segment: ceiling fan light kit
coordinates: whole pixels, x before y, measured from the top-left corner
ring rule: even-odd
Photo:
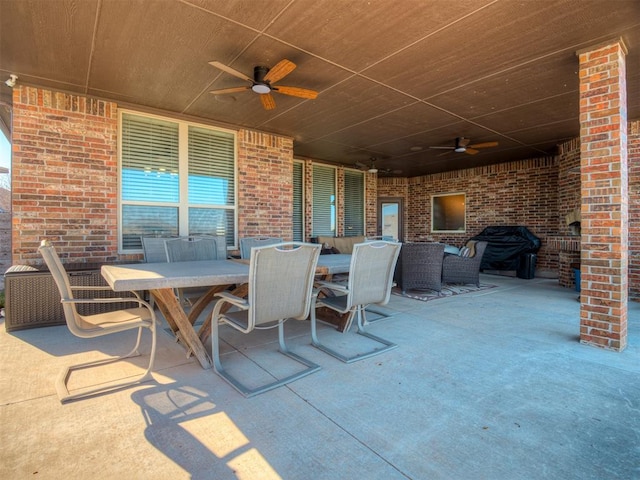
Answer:
[[[212,66],[241,79],[250,82],[251,86],[240,87],[236,87],[214,90],[209,93],[216,95],[235,93],[250,90],[260,95],[260,99],[263,106],[266,110],[270,110],[275,109],[276,105],[271,92],[275,92],[290,96],[307,99],[315,99],[319,93],[315,91],[299,87],[283,86],[275,86],[274,84],[292,72],[296,67],[294,63],[284,58],[271,69],[265,66],[254,66],[254,77],[252,78],[228,66],[217,61],[209,62]]]
[[[251,87],[251,89],[256,93],[261,94],[265,94],[270,93],[271,90],[268,85],[260,84],[256,84]]]

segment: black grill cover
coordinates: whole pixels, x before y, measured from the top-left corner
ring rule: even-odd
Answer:
[[[540,239],[523,226],[492,226],[486,228],[479,234],[471,238],[471,240],[484,241],[488,242],[481,264],[481,270],[517,270],[520,256],[529,253],[537,253],[541,245]]]

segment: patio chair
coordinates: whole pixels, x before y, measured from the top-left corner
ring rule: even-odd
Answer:
[[[163,263],[167,261],[165,245],[165,241],[176,237],[141,237],[144,255],[144,261],[148,263]]]
[[[365,330],[366,320],[365,308],[372,304],[383,305],[387,304],[390,297],[393,281],[393,275],[400,251],[401,243],[379,241],[377,242],[367,242],[354,245],[348,279],[346,285],[328,282],[318,282],[325,297],[315,296],[311,314],[311,322],[312,344],[316,347],[346,363],[352,362],[373,356],[397,347],[397,345],[370,333]],[[318,336],[316,315],[315,308],[327,307],[341,314],[349,313],[348,320],[343,331],[344,335],[349,331],[355,315],[357,322],[357,333],[376,342],[378,346],[372,350],[354,355],[348,355],[321,343]]]
[[[251,255],[251,249],[255,247],[259,247],[264,246],[278,244],[283,242],[283,238],[273,237],[247,237],[243,238],[240,238],[240,254],[242,259],[249,259]]]
[[[296,242],[288,242],[279,244],[253,248],[251,252],[248,288],[248,295],[246,299],[235,296],[228,292],[220,292],[215,295],[220,298],[213,309],[211,338],[212,348],[212,356],[215,372],[247,398],[270,390],[303,377],[319,370],[319,366],[289,350],[285,342],[284,331],[284,323],[289,318],[303,320],[308,317],[312,301],[313,282],[321,245]],[[246,334],[250,334],[255,329],[278,328],[279,352],[307,367],[303,370],[251,389],[227,371],[222,365],[219,350],[220,337],[219,330],[220,323]],[[231,311],[223,312],[224,307],[236,307]]]
[[[473,284],[479,287],[480,283],[479,275],[482,258],[488,243],[485,241],[472,241],[467,242],[466,246],[462,248],[460,255],[445,255],[443,262],[442,273],[442,279],[444,283],[456,284]]]
[[[61,403],[120,389],[153,379],[151,372],[153,367],[156,349],[156,320],[153,308],[134,292],[135,297],[82,299],[74,298],[74,290],[94,291],[103,290],[110,290],[110,287],[92,286],[71,286],[66,272],[52,244],[47,240],[42,240],[39,250],[53,277],[60,293],[67,326],[73,335],[82,338],[92,338],[121,332],[134,329],[138,330],[136,344],[130,352],[122,356],[92,361],[67,367],[61,373],[56,382],[56,390]],[[123,381],[104,384],[99,387],[81,391],[77,393],[70,393],[68,386],[69,377],[73,371],[109,364],[128,358],[140,355],[138,350],[144,328],[150,329],[152,340],[149,363],[144,373],[136,378]],[[138,303],[139,307],[89,315],[80,315],[75,306],[79,304],[124,302],[122,301]]]
[[[426,289],[433,290],[440,292],[442,288],[442,270],[445,248],[445,244],[433,242],[416,242],[414,243],[404,243],[401,248],[400,256],[396,271],[396,280],[403,294],[408,290],[422,290]]]
[[[224,237],[204,236],[191,236],[171,239],[165,239],[164,244],[166,261],[171,262],[200,261],[198,260],[221,260],[226,259],[226,243],[223,250],[218,248],[219,242],[224,242]],[[199,297],[209,290],[206,288],[180,288],[176,290],[181,304],[188,305],[194,304],[189,297]]]

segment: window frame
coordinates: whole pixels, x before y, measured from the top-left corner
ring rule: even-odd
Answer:
[[[178,235],[183,236],[189,235],[189,208],[207,208],[227,210],[233,210],[233,245],[227,246],[227,249],[237,249],[238,239],[238,142],[237,131],[192,121],[127,109],[118,109],[118,143],[117,147],[118,163],[117,215],[118,253],[126,255],[143,253],[143,249],[124,249],[123,242],[123,207],[127,205],[174,207],[178,209]],[[129,115],[176,123],[178,127],[178,164],[179,186],[179,202],[158,202],[123,200],[123,115]],[[234,188],[233,205],[201,204],[190,204],[188,196],[189,168],[189,157],[188,132],[190,127],[194,127],[229,134],[233,139],[233,182]]]
[[[454,193],[436,194],[431,195],[431,233],[466,233],[466,220],[467,216],[466,212],[467,208],[466,192],[452,192]],[[463,214],[462,223],[462,228],[454,229],[440,229],[436,228],[436,206],[435,208],[436,199],[451,199],[462,195]],[[443,220],[446,226],[446,214],[445,216],[445,220]]]

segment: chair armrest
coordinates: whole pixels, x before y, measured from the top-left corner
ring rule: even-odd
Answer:
[[[69,299],[61,300],[61,303],[78,304],[110,303],[117,303],[126,302],[137,303],[141,305],[146,305],[146,302],[138,298],[134,297],[111,297],[107,298],[101,298],[79,299]]]
[[[315,283],[319,288],[320,290],[325,288],[331,290],[337,291],[343,293],[348,293],[349,291],[346,285],[341,284],[332,282],[323,281],[319,281]]]
[[[108,286],[71,286],[72,291],[73,290],[86,290],[84,291],[90,290],[101,291],[112,290],[112,288]]]
[[[113,292],[113,289],[109,286],[71,286],[71,291],[108,291]],[[131,301],[143,300],[142,299],[139,293],[135,291],[130,291],[126,292],[132,296],[130,297],[125,297]],[[93,299],[95,300],[102,300],[102,297],[98,298]]]
[[[228,292],[224,291],[223,292],[219,292],[214,295],[220,297],[222,301],[230,303],[235,306],[244,310],[247,310],[249,307],[247,300],[236,296]]]

